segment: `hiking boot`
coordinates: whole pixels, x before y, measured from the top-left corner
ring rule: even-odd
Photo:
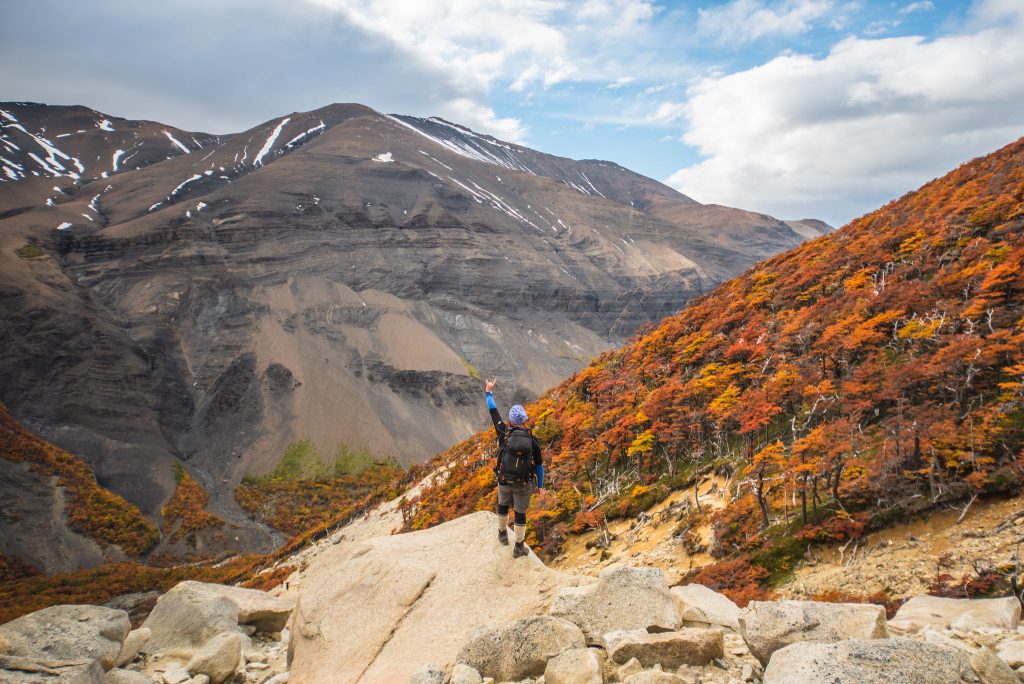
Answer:
[[[509,542],[507,530],[499,530],[497,534],[499,542],[503,545],[508,545]]]
[[[528,555],[529,551],[528,550],[523,542],[516,542],[514,546],[512,556],[516,558]]]

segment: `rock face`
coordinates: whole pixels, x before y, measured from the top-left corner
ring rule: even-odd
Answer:
[[[535,616],[494,627],[485,627],[472,634],[457,656],[457,660],[474,668],[484,677],[491,677],[498,681],[514,681],[544,674],[547,662],[565,651],[584,647],[583,633],[576,625],[566,620],[549,616]]]
[[[599,644],[604,634],[612,631],[654,628],[673,630],[680,626],[681,620],[661,570],[654,568],[619,567],[602,571],[596,584],[563,589],[553,603],[549,614],[568,619],[581,627],[589,644]]]
[[[180,583],[158,599],[156,606],[143,624],[152,634],[142,651],[151,654],[170,649],[194,649],[220,633],[237,630],[239,610],[237,604],[217,592],[211,592],[207,584],[191,581]]]
[[[752,601],[740,614],[738,619],[741,633],[752,654],[763,664],[767,664],[775,651],[795,642],[819,642],[828,643],[851,639],[879,639],[887,636],[885,611],[881,606],[866,604],[835,604],[806,601],[789,601],[767,602]]]
[[[702,585],[696,584],[671,587],[671,593],[684,623],[699,623],[724,626],[739,632],[739,620],[740,609],[734,602],[727,597]]]
[[[132,661],[142,650],[153,634],[149,628],[142,627],[128,633],[124,641],[116,659],[116,666],[120,667]]]
[[[794,643],[776,652],[765,670],[764,684],[834,684],[838,682],[864,684],[957,684],[977,680],[966,653],[960,650],[902,638],[889,639],[851,640],[831,644],[811,643]]]
[[[298,684],[328,681],[405,681],[423,662],[449,669],[473,631],[545,613],[553,597],[563,587],[576,585],[580,580],[546,568],[534,554],[514,560],[509,547],[500,545],[496,538],[496,515],[480,511],[428,530],[352,543],[344,542],[330,546],[310,563],[291,624],[291,683]]]
[[[915,596],[902,605],[888,625],[895,629],[906,632],[913,632],[927,626],[956,629],[968,631],[980,628],[991,628],[1005,630],[1014,630],[1020,625],[1021,609],[1019,601],[1012,597],[992,599],[959,599],[928,596]]]
[[[238,608],[238,624],[252,626],[261,631],[268,632],[276,632],[283,629],[294,607],[294,601],[276,597],[262,591],[224,585],[194,582],[189,586],[196,591],[213,596],[221,596],[233,602]]]
[[[241,639],[239,634],[235,632],[225,632],[215,636],[204,644],[193,656],[185,668],[193,675],[206,675],[213,684],[219,684],[233,674],[241,659]]]
[[[718,630],[693,628],[680,631],[650,634],[644,630],[630,630],[610,632],[603,637],[610,660],[623,665],[635,657],[644,668],[659,665],[666,669],[676,669],[684,665],[706,665],[715,658],[722,658],[724,654],[724,645],[722,633]]]
[[[217,137],[112,117],[84,108],[5,103],[3,137],[15,162],[39,169],[27,151],[39,148],[41,135],[85,170],[26,172],[0,188],[0,344],[0,396],[15,416],[64,449],[87,454],[103,482],[155,517],[174,486],[172,464],[186,462],[211,489],[214,512],[228,520],[237,515],[230,491],[246,473],[270,471],[288,443],[308,436],[328,458],[342,441],[419,463],[485,425],[473,369],[499,374],[502,403],[534,395],[578,369],[591,357],[764,257],[798,245],[806,235],[766,215],[701,204],[610,162],[567,160],[495,140],[443,121],[384,115],[359,105],[335,105],[265,123],[242,133]],[[44,257],[28,262],[14,252],[27,243],[43,245]],[[255,548],[266,538],[250,526],[237,544]],[[113,130],[95,128],[103,117],[114,122]]]
[[[543,672],[545,684],[604,684],[603,671],[601,661],[594,649],[584,648],[575,648],[566,651],[549,660]]]
[[[89,662],[96,659],[105,671],[114,667],[123,643],[130,630],[128,615],[124,611],[88,605],[64,605],[47,608],[16,619],[0,626],[0,648],[5,656],[55,662],[68,661]]]

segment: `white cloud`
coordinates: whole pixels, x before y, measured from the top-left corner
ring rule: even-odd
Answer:
[[[814,216],[841,223],[915,187],[968,159],[993,150],[1024,134],[1024,42],[1019,39],[1024,28],[1024,7],[1016,0],[989,0],[976,5],[971,31],[928,41],[918,37],[842,40],[823,58],[786,54],[748,71],[704,79],[693,86],[684,112],[688,127],[683,139],[707,158],[670,176],[668,183],[700,201],[754,208],[788,218]]]
[[[828,17],[835,7],[833,0],[783,0],[769,4],[761,0],[733,0],[721,6],[699,10],[699,29],[702,33],[715,36],[720,42],[741,43],[750,42],[767,36],[791,36],[807,32],[820,21],[834,25],[839,19]]]
[[[908,14],[919,11],[930,11],[935,9],[934,3],[930,0],[918,0],[920,1],[913,2],[900,9],[900,14]]]
[[[487,104],[494,87],[505,87],[516,93],[535,87],[547,88],[570,80],[604,79],[620,87],[629,83],[629,75],[598,68],[598,53],[616,51],[616,43],[643,31],[658,12],[651,0],[587,0],[578,3],[561,0],[435,0],[428,2],[395,2],[391,0],[306,0],[337,12],[347,23],[388,44],[409,54],[412,60],[435,71],[459,96],[440,105],[442,111],[434,112],[485,132],[521,143],[526,129],[515,119],[499,118]]]

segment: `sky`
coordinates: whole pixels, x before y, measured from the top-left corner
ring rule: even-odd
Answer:
[[[384,112],[444,118],[497,137],[557,155],[610,160],[665,183],[700,201],[760,211],[785,219],[820,218],[837,227],[972,159],[1024,136],[1024,0],[700,0],[693,2],[634,0],[177,0],[159,3],[118,0],[3,0],[0,47],[0,100],[85,105],[114,116],[155,120],[191,131],[236,133],[279,116],[336,102],[357,102]]]

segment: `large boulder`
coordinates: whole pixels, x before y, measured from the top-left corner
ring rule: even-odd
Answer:
[[[475,669],[463,663],[456,663],[452,671],[450,680],[450,684],[482,684],[482,677]]]
[[[498,681],[510,681],[542,675],[548,660],[569,649],[585,647],[584,635],[578,626],[566,620],[545,615],[531,617],[507,623],[501,626],[480,628],[472,635],[457,656],[457,661],[473,667],[484,677],[491,677]]]
[[[406,684],[445,684],[446,674],[444,670],[436,666],[427,664],[421,666],[414,671],[409,677]]]
[[[147,628],[141,627],[140,628],[129,632],[124,641],[116,659],[116,666],[120,667],[131,662],[142,650],[151,637],[151,630]]]
[[[970,665],[968,654],[962,650],[917,641],[905,638],[888,639],[858,639],[829,644],[804,642],[792,644],[774,652],[763,677],[763,684],[832,684],[839,683],[874,684],[959,684],[978,680]]]
[[[269,633],[278,632],[285,627],[295,604],[294,599],[279,598],[262,591],[233,586],[197,583],[199,590],[228,598],[238,606],[238,624],[251,625],[260,631]]]
[[[1008,640],[1000,643],[997,647],[996,651],[997,655],[1014,668],[1018,668],[1024,666],[1024,640]]]
[[[143,673],[124,669],[115,668],[107,672],[103,680],[103,684],[153,684],[154,680]]]
[[[706,665],[715,658],[722,658],[724,654],[724,643],[722,631],[715,629],[688,628],[677,632],[649,633],[644,630],[627,630],[611,632],[605,635],[603,640],[609,656],[613,662],[623,665],[635,657],[646,669],[658,664],[666,669],[676,669],[683,665]]]
[[[1012,597],[992,599],[957,599],[922,595],[913,597],[903,604],[889,623],[890,628],[904,632],[915,632],[926,626],[969,631],[987,628],[1012,631],[1020,625],[1021,611],[1021,603]]]
[[[543,673],[545,684],[604,684],[603,668],[601,660],[592,648],[574,648],[566,651],[548,661]]]
[[[589,644],[600,644],[604,634],[611,631],[654,628],[664,630],[675,630],[682,624],[680,616],[661,570],[656,568],[615,567],[602,571],[596,584],[565,588],[557,596],[549,612],[553,616],[565,618],[581,626]]]
[[[210,593],[203,582],[186,581],[180,583],[158,599],[152,611],[141,625],[150,630],[150,637],[143,649],[143,653],[153,654],[163,651],[194,650],[222,632],[238,630],[238,604],[224,596]]]
[[[700,584],[687,585],[672,587],[671,593],[684,624],[689,623],[702,623],[727,627],[736,631],[740,631],[738,621],[740,609],[731,599]]]
[[[554,595],[563,587],[575,585],[582,580],[547,568],[534,554],[513,559],[510,547],[498,544],[496,515],[480,511],[427,530],[332,545],[310,561],[290,626],[291,684],[337,681],[402,682],[424,661],[450,670],[471,633],[480,628],[545,613]]]
[[[869,604],[840,604],[788,600],[767,602],[752,601],[739,615],[740,632],[752,654],[765,666],[775,651],[795,642],[811,642],[828,643],[850,639],[877,639],[887,637],[885,610],[880,606]]]
[[[98,660],[104,671],[114,667],[123,643],[131,628],[127,612],[121,610],[89,605],[61,605],[49,607],[21,617],[0,626],[0,641],[6,656],[18,656],[45,661],[83,661]]]
[[[193,656],[186,666],[187,671],[194,676],[201,674],[208,676],[212,684],[219,684],[233,674],[241,659],[241,650],[242,644],[241,635],[236,632],[224,632],[215,636],[204,644]]]
[[[1016,672],[1004,661],[989,649],[982,647],[971,653],[969,657],[969,662],[983,684],[1021,684],[1021,680],[1017,676]]]
[[[0,653],[0,684],[23,684],[50,683],[63,684],[104,684],[105,671],[98,659],[50,660]]]

